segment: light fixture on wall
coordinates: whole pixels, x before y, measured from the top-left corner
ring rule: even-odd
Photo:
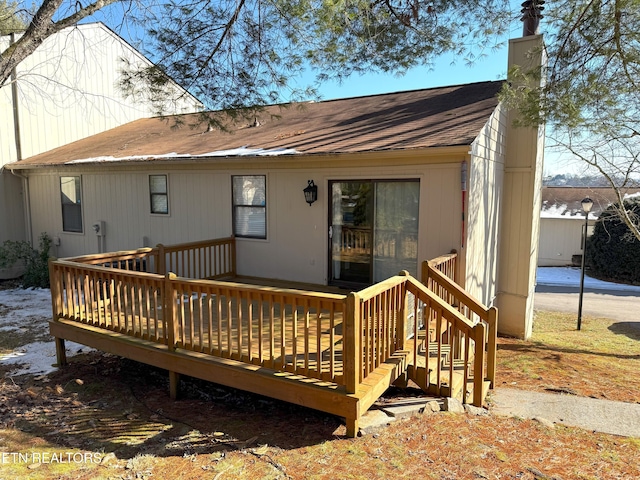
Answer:
[[[317,200],[317,186],[315,185],[313,180],[308,180],[308,185],[307,187],[303,189],[305,200],[309,205],[309,206]]]
[[[581,201],[582,208],[585,214],[585,225],[583,235],[583,246],[581,264],[581,277],[579,295],[578,317],[577,322],[577,330],[581,330],[582,316],[583,293],[584,289],[585,264],[588,230],[588,217],[593,205],[593,201],[588,197]]]

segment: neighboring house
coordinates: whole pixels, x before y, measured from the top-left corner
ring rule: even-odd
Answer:
[[[136,120],[156,115],[160,108],[167,114],[189,113],[201,110],[203,105],[176,84],[168,86],[166,99],[178,99],[158,105],[146,97],[125,97],[117,85],[124,65],[139,66],[152,65],[147,59],[102,23],[92,23],[67,28],[46,39],[40,47],[17,67],[10,80],[0,88],[0,166],[21,160]],[[23,195],[24,186],[21,179],[5,171],[0,176],[0,244],[5,240],[37,239],[38,235],[26,230],[31,227],[25,220],[29,206],[23,204],[23,198],[28,199],[29,194]],[[0,49],[4,50],[21,35],[0,37]]]
[[[616,193],[611,187],[542,187],[542,201],[540,229],[540,242],[538,260],[538,266],[580,266],[584,243],[585,215],[580,202],[588,196],[594,203],[589,216],[589,234],[592,233],[593,223],[603,211],[612,203],[617,202]],[[628,194],[634,194],[640,192],[638,188],[630,188],[623,193]]]
[[[32,236],[45,231],[56,237],[56,253],[59,257],[236,235],[237,274],[353,288],[371,284],[405,269],[418,277],[420,262],[457,249],[460,259],[459,283],[484,303],[500,307],[500,329],[503,333],[523,337],[530,336],[537,247],[544,129],[514,128],[511,116],[496,99],[503,82],[486,82],[373,96],[266,108],[254,121],[233,125],[231,133],[188,128],[172,129],[171,123],[145,118],[7,166],[10,170],[28,178]],[[510,63],[530,67],[543,40],[538,34],[510,41]],[[307,205],[302,191],[312,180],[317,187],[317,202]]]

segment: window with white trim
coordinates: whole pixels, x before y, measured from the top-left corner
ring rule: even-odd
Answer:
[[[161,174],[163,175],[149,175],[150,208],[150,212],[153,214],[169,214],[168,187],[167,175]]]
[[[232,176],[233,218],[233,231],[235,236],[240,237],[255,238],[266,239],[266,175],[244,175],[242,176]]]
[[[61,200],[63,231],[67,232],[82,233],[83,231],[82,207],[81,202],[81,176],[62,176],[60,179]]]

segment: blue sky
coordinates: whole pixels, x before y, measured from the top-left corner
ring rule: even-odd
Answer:
[[[421,67],[415,68],[400,76],[390,74],[374,73],[361,76],[357,75],[351,77],[341,84],[333,81],[324,83],[319,89],[322,98],[326,100],[331,99],[370,95],[443,86],[504,79],[507,73],[507,36],[499,48],[483,53],[483,57],[470,66],[450,54],[439,58],[433,68]],[[302,78],[301,84],[314,81],[311,71],[308,76]],[[511,34],[519,37],[520,31]]]

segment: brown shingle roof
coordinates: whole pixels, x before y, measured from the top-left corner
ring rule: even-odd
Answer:
[[[411,149],[447,146],[469,145],[476,137],[498,103],[496,96],[503,82],[495,81],[328,101],[293,104],[285,108],[271,105],[258,115],[259,127],[248,126],[246,120],[231,127],[232,133],[217,131],[205,132],[204,125],[195,129],[187,127],[175,128],[173,120],[142,119],[19,162],[20,166],[54,165],[80,159],[94,159],[107,156],[119,158],[137,156],[158,156],[174,152],[180,155],[198,155],[243,147],[265,149],[288,148],[300,154],[322,154]],[[186,115],[181,117],[185,125],[192,124],[196,116]]]

